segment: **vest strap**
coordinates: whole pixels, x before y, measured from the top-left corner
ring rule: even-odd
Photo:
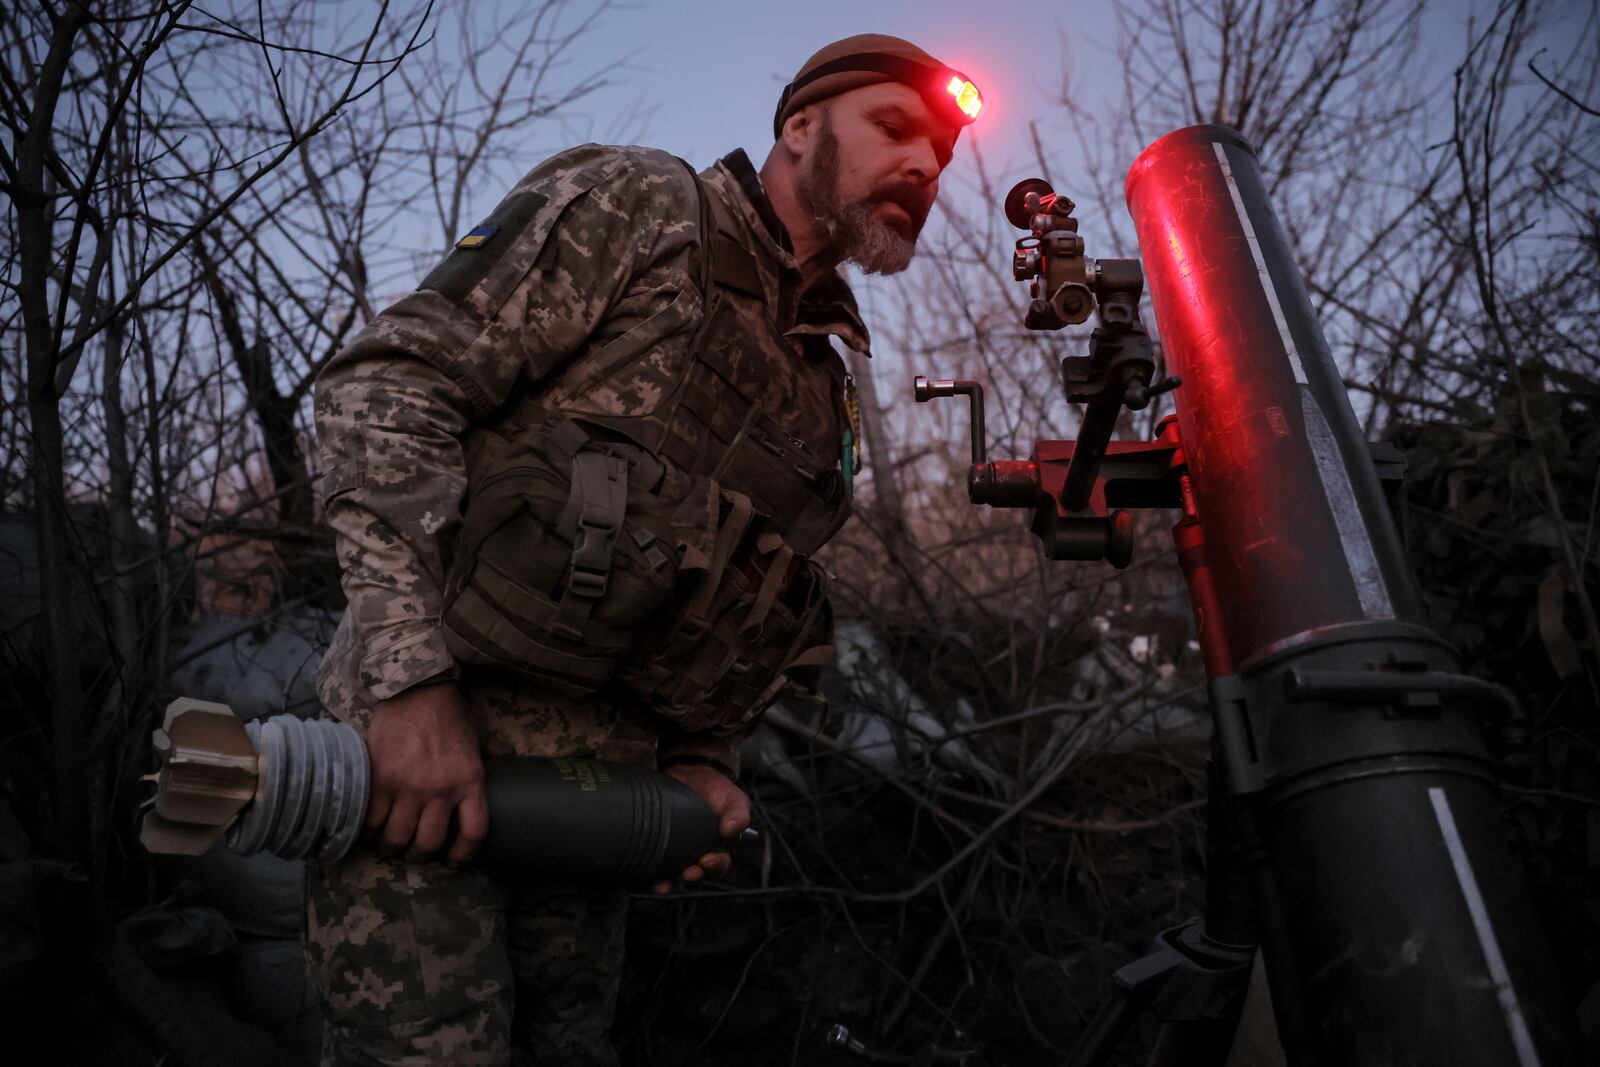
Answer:
[[[714,280],[717,285],[760,299],[764,296],[761,285],[758,267],[754,256],[727,233],[719,231],[715,237],[716,253],[714,260]]]
[[[747,631],[759,630],[781,593],[787,588],[792,577],[789,573],[794,556],[794,550],[787,544],[781,544],[771,559],[765,562],[765,571],[749,614],[741,629]]]
[[[573,530],[573,543],[566,583],[551,630],[571,640],[579,640],[598,600],[605,594],[609,582],[615,537],[626,515],[628,467],[624,459],[604,452],[582,451],[573,456],[571,494],[561,520],[563,527]]]
[[[710,213],[714,220],[713,239],[707,244],[710,255],[710,280],[719,286],[737,291],[758,299],[765,298],[756,257],[737,239],[741,228],[732,210],[715,190],[707,191],[702,183],[701,190],[703,200],[709,201]]]
[[[708,568],[690,599],[686,614],[688,618],[702,624],[708,621],[709,612],[719,586],[734,557],[734,553],[754,516],[753,501],[744,494],[723,489],[723,495],[729,503],[728,512],[717,532]]]
[[[546,445],[550,454],[571,462],[590,440],[590,435],[580,426],[571,420],[557,417],[548,424],[550,428],[546,440]]]

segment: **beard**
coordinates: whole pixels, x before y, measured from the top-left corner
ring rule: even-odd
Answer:
[[[839,144],[831,123],[831,116],[824,110],[819,125],[811,164],[796,180],[796,195],[802,207],[811,215],[827,242],[841,253],[842,258],[856,263],[865,273],[888,275],[904,271],[913,257],[917,239],[930,207],[918,182],[897,181],[878,187],[867,198],[846,203],[839,193]],[[885,202],[899,205],[910,219],[905,232],[877,218],[876,205]]]

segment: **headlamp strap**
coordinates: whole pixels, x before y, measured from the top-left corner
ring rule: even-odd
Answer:
[[[949,117],[954,109],[957,125],[968,125],[972,120],[941,95],[943,76],[954,75],[967,82],[966,76],[947,68],[932,66],[901,56],[885,53],[860,53],[839,58],[820,65],[786,86],[780,97],[774,119],[774,137],[781,137],[781,118],[788,103],[799,90],[822,78],[841,73],[863,71],[884,74],[894,80],[915,88],[934,105],[937,112]]]

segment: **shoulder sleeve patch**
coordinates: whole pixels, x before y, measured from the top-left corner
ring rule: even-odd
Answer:
[[[455,246],[458,249],[473,249],[480,248],[488,242],[498,231],[499,227],[492,225],[483,225],[475,228],[458,240]]]
[[[526,190],[509,195],[483,223],[458,242],[446,258],[425,277],[417,288],[435,291],[455,303],[461,303],[479,283],[485,280],[504,255],[516,244],[512,237],[523,232],[531,225],[548,198],[538,191]],[[489,240],[502,230],[509,231],[497,241]]]

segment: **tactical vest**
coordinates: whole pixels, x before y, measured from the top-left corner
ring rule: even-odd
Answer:
[[[640,702],[692,732],[735,733],[790,684],[805,685],[832,656],[832,622],[823,569],[809,558],[849,517],[849,487],[839,467],[845,377],[837,356],[820,337],[802,355],[771,325],[755,259],[738,238],[738,224],[718,194],[693,175],[700,205],[702,315],[691,342],[664,376],[658,347],[613,366],[602,349],[510,408],[468,450],[468,500],[447,580],[443,624],[451,653],[462,663],[521,675],[550,690],[576,696],[604,689]]]

